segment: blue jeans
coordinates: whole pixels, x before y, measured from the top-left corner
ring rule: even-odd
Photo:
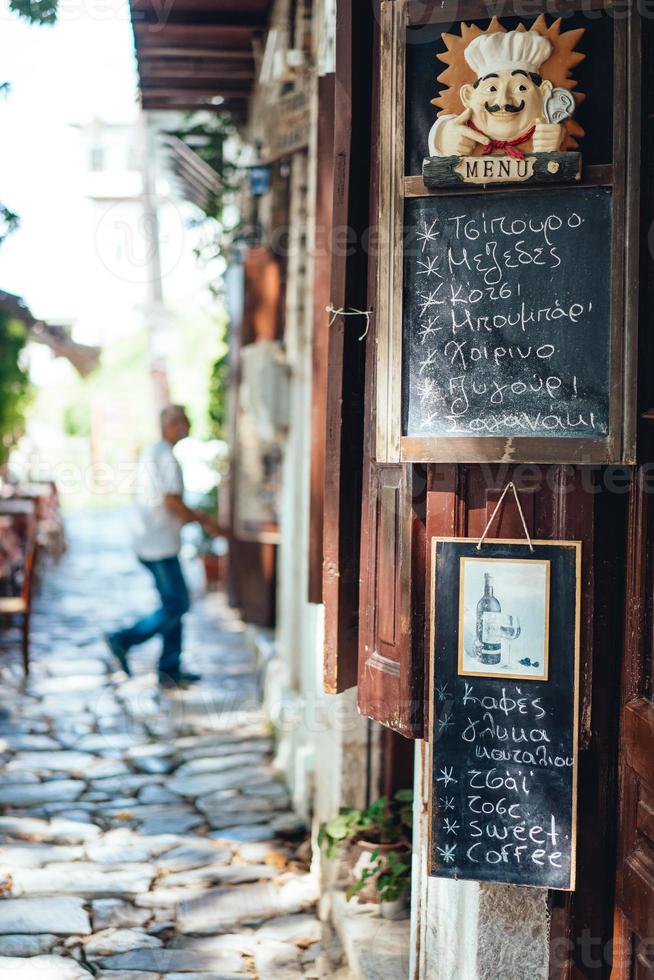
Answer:
[[[138,559],[153,575],[155,584],[161,598],[161,607],[150,615],[139,620],[132,626],[114,633],[113,637],[126,651],[158,634],[162,636],[163,644],[158,667],[159,674],[173,678],[179,673],[182,648],[182,619],[190,606],[189,594],[178,556],[152,561]]]

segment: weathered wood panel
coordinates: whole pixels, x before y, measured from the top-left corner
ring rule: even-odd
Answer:
[[[365,318],[337,316],[328,331],[327,415],[323,545],[324,549],[323,596],[325,606],[324,687],[333,694],[356,684],[358,639],[362,479],[363,475],[364,374],[366,345]],[[330,303],[337,309],[365,309],[368,271],[367,233],[369,226],[369,200],[371,145],[371,89],[374,18],[371,6],[350,0],[339,0],[337,6],[333,229]]]

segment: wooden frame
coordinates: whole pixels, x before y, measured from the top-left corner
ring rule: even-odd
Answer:
[[[614,80],[613,159],[611,165],[585,167],[583,178],[575,187],[611,187],[613,206],[610,348],[609,429],[606,439],[502,436],[405,437],[402,431],[402,311],[404,203],[407,198],[477,194],[480,188],[427,190],[420,176],[404,174],[405,115],[406,27],[429,23],[451,24],[462,20],[513,15],[513,1],[496,12],[493,5],[468,1],[461,6],[450,0],[431,6],[406,0],[383,0],[381,5],[380,152],[378,168],[380,249],[377,290],[376,457],[379,462],[557,462],[594,464],[634,461],[636,448],[635,384],[638,289],[639,233],[638,147],[640,138],[640,62],[630,55],[638,49],[637,18],[613,20]],[[582,10],[581,0],[564,0],[560,12]],[[593,9],[609,9],[611,0],[592,0]],[[544,3],[530,11],[530,15],[552,12]],[[536,194],[542,187],[526,184],[520,188]],[[496,193],[507,188],[499,186],[484,193]]]
[[[572,798],[571,817],[572,821],[570,883],[568,888],[556,888],[562,891],[574,891],[576,883],[576,866],[580,732],[581,597],[582,589],[582,541],[562,540],[534,540],[530,543],[536,548],[563,547],[575,549],[575,605],[573,721],[572,745],[574,762],[572,776]],[[438,543],[478,544],[478,538],[435,536],[431,538],[429,550],[431,561],[430,572],[429,629],[429,702],[430,708],[428,768],[429,773],[433,773],[435,739],[431,731],[436,701],[436,638],[437,634],[436,613],[436,590],[437,568],[436,552]],[[489,540],[490,545],[526,545],[525,539],[494,538]],[[430,787],[428,812],[428,827],[433,828],[433,794]],[[482,879],[487,882],[493,879]]]

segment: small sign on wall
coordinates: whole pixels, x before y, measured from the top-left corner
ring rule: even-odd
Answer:
[[[307,147],[310,133],[310,92],[307,87],[298,85],[290,92],[279,97],[272,103],[266,105],[262,118],[263,132],[263,144],[261,148],[261,159],[266,163],[271,163]]]
[[[579,626],[581,542],[531,542],[493,539],[478,549],[478,540],[437,538],[432,543],[431,690],[430,748],[431,762],[430,835],[430,872],[432,876],[573,890],[575,881],[576,791],[578,711]]]

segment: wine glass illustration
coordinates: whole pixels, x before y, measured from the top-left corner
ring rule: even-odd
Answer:
[[[519,617],[515,615],[509,614],[503,617],[500,627],[501,636],[506,639],[508,650],[508,662],[504,665],[506,669],[511,669],[512,665],[512,643],[521,635],[521,627]]]

